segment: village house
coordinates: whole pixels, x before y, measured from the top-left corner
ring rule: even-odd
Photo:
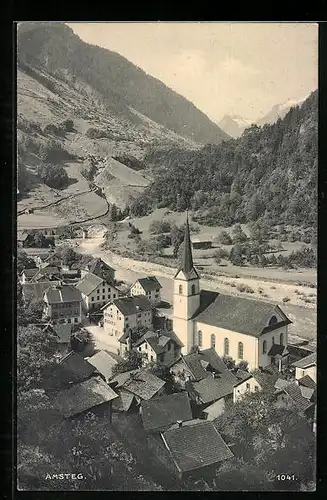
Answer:
[[[23,270],[20,274],[19,278],[19,282],[22,284],[24,284],[31,281],[38,272],[39,271],[38,268],[33,268],[29,269],[23,269]]]
[[[302,339],[296,340],[296,341],[292,339],[292,341],[288,343],[287,347],[290,355],[289,357],[289,361],[291,364],[307,356],[316,351],[316,343],[308,340]]]
[[[238,401],[246,394],[253,392],[258,392],[262,390],[262,388],[260,384],[252,374],[246,371],[240,369],[234,374],[239,381],[234,385],[233,394],[233,401],[234,403]]]
[[[32,240],[32,236],[27,233],[18,231],[17,234],[17,246],[21,248],[24,248],[29,246]]]
[[[287,405],[291,405],[298,411],[300,415],[305,417],[312,422],[314,418],[316,399],[316,390],[315,388],[300,384],[299,381],[288,381],[288,383],[282,384],[277,383],[275,392],[277,399],[277,404],[282,406]]]
[[[111,402],[119,396],[99,377],[93,377],[91,379],[78,383],[67,389],[60,391],[56,399],[56,405],[64,418],[72,418],[91,410],[103,413],[108,414],[108,420],[111,424]]]
[[[66,355],[71,349],[72,324],[62,324],[52,325],[50,321],[44,326],[43,332],[47,331],[51,333],[55,337],[56,341],[56,347],[58,351],[61,355]]]
[[[178,422],[183,422],[192,420],[192,412],[189,398],[187,392],[181,392],[154,398],[148,401],[142,401],[141,404],[140,411],[144,429],[149,432],[154,433],[167,430],[172,425]]]
[[[37,282],[29,281],[22,284],[22,292],[24,301],[27,302],[32,299],[43,299],[45,292],[50,288],[57,285],[59,286],[62,282],[58,280],[53,281],[47,281]]]
[[[118,290],[111,284],[110,284],[102,278],[92,273],[89,273],[84,275],[81,279],[75,286],[81,293],[83,301],[83,312],[85,313],[92,312],[99,309],[111,300],[118,298]]]
[[[67,387],[74,383],[82,382],[90,378],[94,374],[96,370],[94,366],[89,363],[79,354],[74,351],[71,351],[59,361],[58,368],[60,376],[60,381],[62,386]]]
[[[135,342],[133,347],[139,351],[147,362],[153,362],[167,366],[169,366],[179,358],[180,358],[182,345],[180,341],[173,331],[154,332],[148,331]],[[123,338],[118,340],[121,342],[121,352],[126,352],[128,339]]]
[[[94,258],[86,264],[85,268],[81,270],[81,277],[84,277],[86,274],[91,273],[101,278],[110,284],[114,284],[115,278],[115,270],[112,268],[101,259],[99,258]]]
[[[295,367],[295,379],[298,380],[305,376],[306,375],[310,376],[313,381],[316,382],[316,354],[315,352],[299,360],[292,364],[293,367]]]
[[[208,249],[212,248],[212,241],[210,240],[192,240],[192,246],[194,250],[199,249]]]
[[[44,301],[44,305],[43,316],[50,319],[53,324],[62,323],[75,323],[77,324],[82,322],[82,297],[80,291],[71,285],[63,284],[52,286],[45,291],[43,299]]]
[[[151,450],[165,467],[181,480],[191,476],[200,476],[209,470],[214,473],[215,469],[219,467],[220,463],[227,459],[232,458],[233,454],[211,421],[204,421],[194,420],[186,422],[179,422],[173,425],[167,430],[156,435],[149,434],[148,439],[148,445]]]
[[[54,266],[46,265],[44,266],[39,268],[37,272],[38,273],[35,273],[32,279],[33,282],[56,281],[60,280],[61,278],[61,272],[59,266]]]
[[[157,305],[161,303],[161,295],[160,291],[162,287],[161,285],[155,276],[146,276],[148,277],[138,279],[132,286],[130,290],[130,295],[133,296],[145,295],[152,305]]]
[[[119,338],[126,332],[128,332],[138,327],[146,327],[151,328],[153,320],[153,307],[146,297],[142,296],[135,296],[133,297],[123,297],[109,302],[109,303],[102,307],[103,312],[104,330],[108,335],[113,335]]]
[[[122,358],[117,355],[101,350],[92,356],[85,358],[87,362],[91,364],[104,379],[108,383],[113,376],[113,369]]]
[[[272,346],[277,345],[287,347],[288,339],[288,326],[291,322],[284,313],[280,307],[263,301],[240,297],[232,296],[200,289],[200,278],[193,264],[192,250],[188,220],[187,220],[185,232],[181,265],[174,278],[173,305],[173,329],[183,344],[182,354],[188,354],[194,346],[204,349],[213,347],[220,356],[231,356],[237,363],[245,359],[248,363],[249,370],[263,368],[277,361],[275,351],[271,351]],[[278,353],[283,357],[284,353]]]

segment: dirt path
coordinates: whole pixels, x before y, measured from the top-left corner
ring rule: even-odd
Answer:
[[[201,279],[202,288],[239,296],[243,296],[267,301],[281,305],[286,314],[290,314],[290,318],[293,322],[289,329],[291,334],[311,339],[316,339],[316,289],[293,284],[275,283],[258,279],[246,278],[212,277],[212,279]],[[105,262],[116,269],[116,279],[131,283],[135,282],[139,278],[148,275],[155,275],[159,278],[162,285],[162,299],[170,303],[172,302],[173,286],[173,278],[176,270],[149,262],[139,261],[119,256],[108,250],[102,250],[101,245],[105,242],[101,234],[96,238],[81,240],[76,243],[75,250],[80,253],[85,253],[100,258]],[[252,293],[240,292],[237,287],[241,284],[249,286],[254,292]],[[315,302],[306,304],[301,297],[308,297]],[[284,297],[290,298],[289,302],[283,302]]]

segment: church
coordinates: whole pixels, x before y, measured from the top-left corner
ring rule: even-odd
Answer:
[[[291,322],[279,306],[262,301],[241,297],[228,295],[200,289],[200,277],[193,263],[189,224],[187,218],[181,264],[174,278],[173,301],[173,330],[183,344],[182,353],[186,356],[196,345],[200,350],[214,348],[219,356],[230,356],[237,364],[242,360],[247,361],[249,370],[264,368],[271,364],[278,365],[279,369],[288,362],[288,326]]]

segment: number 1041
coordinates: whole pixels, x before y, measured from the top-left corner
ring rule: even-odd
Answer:
[[[277,480],[282,481],[294,480],[296,479],[294,473],[293,475],[285,474],[278,474],[277,476]]]

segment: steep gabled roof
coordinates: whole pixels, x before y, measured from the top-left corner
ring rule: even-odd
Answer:
[[[214,402],[228,395],[233,393],[234,386],[240,381],[236,378],[233,374],[227,370],[216,376],[214,378],[210,375],[203,379],[192,383],[191,384],[193,388],[200,398],[203,404]]]
[[[303,395],[300,386],[295,382],[292,383],[283,388],[283,392],[287,394],[291,400],[298,409],[300,411],[305,411],[309,409],[314,403],[313,403],[305,397]]]
[[[270,349],[268,353],[268,356],[285,356],[289,354],[289,352],[285,346],[277,344],[273,344]]]
[[[113,387],[116,388],[123,387],[127,391],[142,399],[146,400],[150,399],[165,385],[164,381],[157,377],[147,370],[133,370],[128,372],[122,373],[115,377],[110,381],[110,385],[118,381],[118,385]]]
[[[247,298],[221,294],[219,293],[211,304],[205,309],[194,317],[196,322],[218,327],[257,337],[264,333],[270,329],[278,328],[291,322],[278,307],[272,304],[258,300]],[[286,318],[270,327],[267,326],[270,316],[275,313]]]
[[[95,371],[95,367],[90,364],[81,356],[77,352],[72,351],[61,359],[58,366],[60,367],[60,378],[63,383],[78,382],[84,381],[92,375]]]
[[[66,390],[60,392],[56,399],[56,403],[60,411],[66,419],[67,418],[72,417],[92,408],[111,401],[118,397],[114,390],[107,385],[100,377],[94,377],[93,378],[77,384]]]
[[[192,279],[198,279],[199,276],[194,266],[192,252],[192,245],[190,237],[190,231],[188,219],[188,215],[187,215],[185,228],[183,246],[183,250],[181,260],[181,264],[175,276],[176,278],[182,271],[184,278],[189,280]]]
[[[117,392],[118,394],[118,398],[114,399],[112,405],[112,409],[116,411],[123,411],[127,412],[130,408],[135,398],[134,395],[126,391],[122,390],[118,390]]]
[[[86,270],[102,278],[107,279],[111,276],[111,282],[113,276],[115,272],[115,270],[107,264],[101,259],[99,258],[95,258],[86,264]]]
[[[144,278],[139,278],[137,281],[142,287],[145,291],[153,291],[157,289],[161,289],[163,287],[162,286],[159,282],[155,276],[148,276]]]
[[[183,421],[192,420],[192,414],[189,397],[186,392],[177,393],[158,397],[149,401],[142,401],[141,405],[142,411],[142,418],[144,429],[150,431],[164,430],[173,424],[179,421]]]
[[[46,290],[55,285],[59,285],[61,281],[46,281],[44,282],[29,282],[22,284],[22,292],[25,300],[32,298],[42,299]]]
[[[61,324],[53,325],[52,327],[55,333],[58,338],[58,343],[63,343],[61,344],[69,343],[71,338],[72,330],[72,324],[67,323],[65,324]]]
[[[292,366],[300,368],[307,368],[316,364],[316,352],[313,353],[293,363]]]
[[[119,309],[123,316],[127,316],[141,312],[154,309],[147,298],[143,295],[136,296],[130,297],[125,297],[119,298],[109,302],[100,309],[105,310],[109,305],[113,304]]]
[[[78,290],[83,294],[87,296],[93,292],[96,289],[102,285],[104,281],[103,278],[102,278],[91,273],[88,273],[75,285]]]
[[[104,351],[100,351],[95,354],[87,359],[88,364],[89,363],[97,369],[97,371],[103,375],[108,382],[112,376],[112,372],[113,368],[117,363],[116,359],[110,356],[110,354]]]
[[[191,425],[185,425],[175,429],[164,431],[161,435],[176,465],[181,472],[185,472],[190,471],[218,463],[225,459],[232,458],[233,454],[217,430],[212,423],[207,421]]]
[[[309,375],[305,375],[305,376],[301,378],[298,380],[299,384],[310,388],[316,389],[316,383]]]

